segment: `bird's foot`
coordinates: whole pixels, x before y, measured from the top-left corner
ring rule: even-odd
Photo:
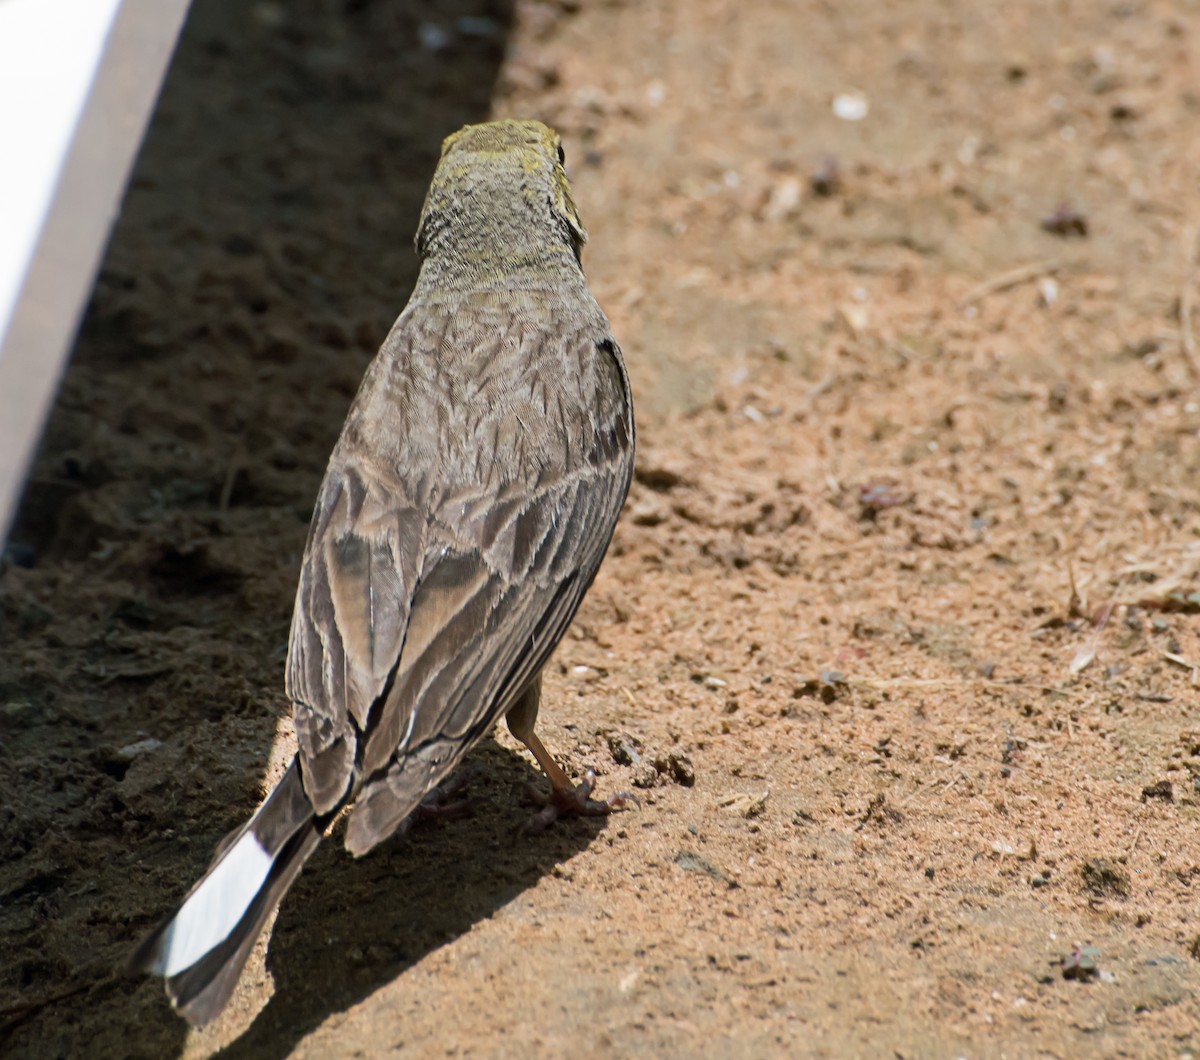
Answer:
[[[406,836],[416,822],[454,820],[472,815],[477,807],[486,800],[463,794],[482,773],[481,768],[468,766],[459,770],[442,783],[430,789],[397,830],[397,837]]]
[[[570,816],[606,816],[615,811],[623,809],[630,803],[640,805],[635,797],[629,792],[618,792],[604,800],[597,800],[590,797],[596,782],[596,775],[590,768],[577,786],[552,787],[549,796],[531,786],[527,790],[530,799],[543,808],[520,829],[521,835],[537,835],[544,831],[558,818]]]
[[[434,787],[425,795],[412,815],[421,820],[432,819],[452,820],[471,815],[483,800],[474,796],[462,796],[473,782],[482,775],[482,770],[477,766],[469,766],[459,770],[441,784]]]

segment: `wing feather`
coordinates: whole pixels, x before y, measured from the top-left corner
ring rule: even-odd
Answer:
[[[529,561],[501,574],[489,565],[487,542],[480,542],[479,550],[445,556],[431,577],[433,591],[426,595],[427,581],[418,589],[410,618],[410,639],[368,752],[368,781],[350,819],[346,843],[354,854],[364,853],[392,832],[426,792],[452,769],[466,749],[498,720],[541,669],[564,634],[598,568],[624,496],[619,465],[541,492],[517,521],[533,528]],[[424,650],[410,653],[414,629],[419,629]]]
[[[350,789],[362,733],[368,728],[371,710],[393,680],[405,634],[412,588],[417,583],[420,549],[427,522],[413,505],[407,504],[396,483],[380,481],[361,468],[331,466],[319,500],[301,574],[291,633],[286,688],[293,705],[305,788],[318,813],[330,812]]]

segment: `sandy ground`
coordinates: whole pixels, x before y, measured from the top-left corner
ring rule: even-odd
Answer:
[[[1194,0],[994,4],[915,0],[894,13],[866,0],[447,3],[256,3],[198,0],[106,259],[0,578],[0,1052],[21,1057],[308,1056],[1191,1056],[1200,1050],[1200,717],[1200,361],[1196,245],[1200,214],[1200,7]],[[323,465],[364,366],[404,301],[416,267],[409,239],[442,135],[489,114],[540,116],[560,127],[591,240],[584,262],[628,354],[641,428],[637,480],[606,566],[548,672],[543,737],[574,773],[594,767],[604,791],[633,788],[641,808],[519,840],[522,786],[538,774],[504,732],[474,753],[476,816],[424,827],[357,863],[327,843],[293,889],[226,1019],[196,1035],[172,1015],[158,985],[111,971],[199,874],[218,839],[251,810],[288,748],[281,669],[300,550]]]

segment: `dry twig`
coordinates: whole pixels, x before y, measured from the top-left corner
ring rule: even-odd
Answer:
[[[103,986],[112,986],[122,977],[112,974],[103,977],[75,984],[43,996],[25,1000],[0,1008],[0,1036],[6,1035],[37,1012],[84,993],[89,993]]]

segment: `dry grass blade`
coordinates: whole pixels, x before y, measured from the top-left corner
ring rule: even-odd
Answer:
[[[1168,572],[1159,576],[1158,572],[1168,565],[1167,557],[1161,554],[1144,561],[1132,561],[1117,573],[1133,583],[1118,595],[1120,604],[1156,610],[1187,609],[1200,588],[1200,542],[1190,542],[1180,550]],[[1200,598],[1194,602],[1200,609]]]
[[[1116,606],[1116,597],[1102,608],[1095,620],[1093,633],[1087,644],[1077,652],[1071,661],[1068,668],[1069,673],[1073,675],[1079,674],[1093,662],[1097,654],[1101,636]]]
[[[1031,689],[1058,695],[1069,695],[1068,689],[1021,680],[999,680],[983,678],[955,678],[856,678],[849,681],[852,686],[877,690],[881,689],[930,688],[980,687],[981,686],[1008,689]]]
[[[958,304],[960,310],[965,309],[992,294],[1004,291],[1047,275],[1053,275],[1059,271],[1060,266],[1055,260],[1035,262],[1009,270],[977,285],[968,291]]]
[[[1192,325],[1193,293],[1195,282],[1194,269],[1198,244],[1196,227],[1188,224],[1184,230],[1182,238],[1184,254],[1183,275],[1178,299],[1179,331],[1180,348],[1192,379],[1200,383],[1200,367]]]

